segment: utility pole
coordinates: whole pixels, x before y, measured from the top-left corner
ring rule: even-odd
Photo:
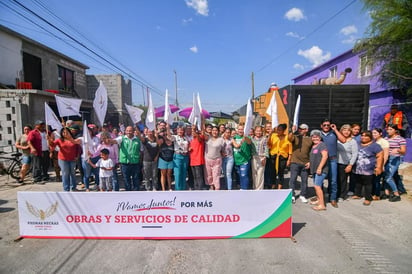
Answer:
[[[179,105],[178,104],[178,95],[177,80],[177,75],[176,70],[174,70],[175,80],[175,95],[176,97],[175,104],[178,108]]]

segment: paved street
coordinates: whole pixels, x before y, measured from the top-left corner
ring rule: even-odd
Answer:
[[[1,220],[0,233],[0,273],[141,273],[277,273],[286,271],[290,273],[411,273],[412,247],[412,198],[403,195],[401,202],[391,203],[386,200],[374,202],[368,207],[363,206],[360,200],[350,200],[339,203],[339,208],[328,207],[326,212],[314,212],[309,205],[303,204],[298,200],[293,207],[293,239],[197,240],[80,240],[26,239],[16,240],[19,236],[17,204],[16,195],[17,191],[61,191],[61,183],[50,182],[44,185],[29,185],[17,186],[3,175],[0,179],[0,216]],[[412,193],[411,172],[404,176],[409,193]]]

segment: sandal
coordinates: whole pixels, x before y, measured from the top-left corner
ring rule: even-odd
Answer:
[[[318,211],[322,211],[326,210],[326,207],[324,207],[317,205],[319,206],[312,207],[313,210]]]
[[[353,198],[351,199],[353,199],[357,200],[362,198],[360,197],[355,195],[351,197]]]
[[[312,200],[308,203],[311,205],[318,205],[319,201],[317,200]]]
[[[369,206],[371,203],[371,201],[367,200],[366,199],[363,203],[364,206]]]
[[[380,197],[375,195],[371,197],[373,198],[372,199],[375,201],[381,200],[380,199]]]

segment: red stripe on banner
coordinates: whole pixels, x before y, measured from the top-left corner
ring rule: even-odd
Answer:
[[[150,207],[152,208],[147,208],[137,209],[134,211],[139,211],[154,210],[176,210],[175,208],[169,207]]]
[[[290,217],[283,223],[271,231],[260,237],[261,238],[266,238],[285,237],[291,237],[292,235],[292,217]]]
[[[34,239],[79,239],[100,240],[200,240],[221,239],[228,239],[232,237],[233,236],[224,236],[202,237],[90,237],[86,236],[84,237],[76,236],[70,237],[72,236],[38,236],[22,235],[21,238]]]

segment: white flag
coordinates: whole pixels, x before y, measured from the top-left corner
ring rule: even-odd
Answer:
[[[81,116],[79,112],[82,100],[78,99],[63,97],[55,95],[56,102],[58,109],[59,114],[61,117],[74,116]]]
[[[148,106],[145,123],[148,129],[152,131],[153,130],[155,130],[156,126],[156,120],[154,108],[152,100],[152,97],[150,92],[148,92]]]
[[[131,119],[133,123],[133,124],[137,124],[140,120],[141,122],[141,115],[143,112],[143,110],[139,108],[125,104],[126,109],[128,112]]]
[[[168,100],[168,89],[166,89],[165,99],[164,116],[164,121],[168,124],[172,124],[173,120],[172,114],[170,108],[170,106]]]
[[[99,120],[100,124],[100,126],[103,126],[105,117],[106,115],[108,102],[107,91],[102,81],[100,80],[99,86],[95,93],[95,98],[93,102],[93,106],[98,120]]]
[[[302,96],[298,95],[297,101],[296,103],[294,115],[292,127],[294,125],[298,126],[299,113],[300,109],[301,97]]]
[[[198,130],[201,130],[201,124],[202,118],[201,116],[202,110],[200,106],[200,97],[198,93],[196,97],[194,93],[193,96],[193,105],[191,113],[188,119],[189,122],[193,125],[197,125]]]
[[[272,95],[272,97],[269,105],[266,111],[267,114],[271,116],[272,124],[272,129],[275,128],[278,124],[277,106],[276,97],[276,92],[274,91]]]
[[[247,104],[246,119],[244,127],[244,134],[245,136],[249,136],[250,130],[252,128],[253,120],[253,114],[251,101],[250,97]]]
[[[88,131],[87,121],[84,121],[83,128],[83,135],[82,150],[83,156],[82,154],[83,159],[88,159],[89,157],[88,153],[89,151],[92,155],[93,154],[95,153],[93,143],[89,130]]]
[[[62,124],[57,117],[54,112],[45,101],[45,119],[46,125],[48,125],[57,130],[57,131],[59,134],[62,128]]]

